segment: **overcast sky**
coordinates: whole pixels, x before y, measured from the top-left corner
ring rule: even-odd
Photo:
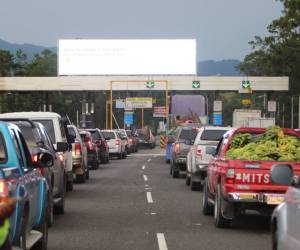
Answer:
[[[250,50],[248,43],[256,35],[265,35],[267,25],[274,19],[280,17],[282,6],[279,1],[271,0],[105,0],[1,0],[0,15],[0,38],[14,43],[32,43],[37,45],[56,46],[58,38],[73,38],[77,37],[84,38],[197,38],[198,60],[217,59],[242,59]]]

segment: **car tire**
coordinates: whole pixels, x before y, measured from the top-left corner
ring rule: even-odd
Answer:
[[[87,169],[85,173],[85,177],[87,181],[88,180],[90,179],[89,169]]]
[[[224,202],[223,199],[221,192],[221,188],[219,184],[217,187],[217,192],[215,197],[214,212],[214,222],[216,227],[219,228],[224,228],[229,227],[231,221],[225,218],[222,213],[222,203]]]
[[[170,159],[166,159],[166,163],[169,164],[170,164]]]
[[[60,198],[59,196],[60,200],[59,203],[55,204],[54,209],[55,214],[64,214],[65,212],[65,200],[66,186],[64,183],[63,186],[64,187],[62,191],[61,190]]]
[[[191,177],[187,175],[186,176],[186,181],[185,182],[187,186],[190,186],[191,181]]]
[[[278,236],[277,225],[276,221],[273,221],[272,224],[272,250],[278,250]]]
[[[209,205],[208,196],[208,186],[207,179],[205,179],[203,187],[202,202],[202,213],[207,216],[212,215],[213,215],[214,209],[213,211],[213,207],[210,203]]]
[[[21,230],[19,238],[16,244],[19,247],[23,250],[26,250],[26,231],[28,220],[28,212],[26,208],[25,210],[23,210],[21,221]]]
[[[52,227],[54,223],[54,206],[52,192],[50,196],[49,194],[48,202],[49,206],[48,204],[48,209],[49,209],[47,213],[48,215],[47,219],[48,227]]]
[[[40,224],[36,229],[43,234],[43,236],[32,248],[32,250],[45,250],[47,249],[48,241],[48,229],[47,216],[48,218],[47,212],[46,212],[43,217]],[[46,211],[48,211],[48,208],[46,208]],[[48,203],[47,206],[49,205]]]
[[[71,181],[67,181],[66,188],[67,191],[70,192],[68,191],[73,191],[73,187],[74,189],[73,184],[73,180]]]
[[[201,183],[193,181],[193,175],[191,172],[190,185],[191,191],[197,191],[201,190]]]
[[[80,175],[76,175],[76,182],[79,183],[85,183],[86,179],[86,174],[84,171],[84,173]]]

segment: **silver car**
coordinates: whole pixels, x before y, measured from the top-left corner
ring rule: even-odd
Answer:
[[[288,165],[279,164],[273,167],[271,174],[271,179],[274,183],[282,185],[287,185],[291,184],[287,191],[286,196],[285,202],[280,204],[274,211],[271,219],[272,241],[272,250],[291,250],[300,249],[300,178],[293,178],[293,172],[292,168]]]

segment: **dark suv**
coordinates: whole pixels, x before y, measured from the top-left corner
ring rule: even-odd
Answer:
[[[94,129],[86,129],[86,131],[90,132],[92,136],[93,140],[93,141],[96,145],[98,149],[97,148],[98,153],[98,157],[99,161],[103,164],[109,163],[109,148],[107,143],[100,129],[96,128]]]
[[[172,145],[171,150],[170,169],[170,173],[173,177],[174,178],[178,178],[180,173],[180,171],[186,171],[187,155],[192,144],[193,144],[196,137],[198,133],[198,128],[187,126],[189,127],[180,127],[175,133],[175,141]]]

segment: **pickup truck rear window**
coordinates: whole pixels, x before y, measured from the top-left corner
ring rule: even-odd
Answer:
[[[183,129],[180,134],[179,136],[179,140],[195,140],[196,136],[197,136],[198,130],[192,129]]]
[[[47,132],[50,137],[51,141],[54,143],[56,143],[56,141],[53,122],[52,120],[35,120],[35,122],[39,122],[43,124],[46,129]]]
[[[4,163],[7,162],[7,152],[5,144],[5,141],[3,137],[2,133],[0,133],[0,163]]]
[[[106,131],[102,131],[102,133],[104,137],[106,140],[115,139],[115,133],[113,132]]]
[[[210,130],[206,129],[208,130],[204,130],[200,138],[200,140],[215,141],[219,141],[222,137],[227,131],[228,130]]]
[[[98,131],[94,130],[96,131],[88,131],[91,133],[93,140],[94,141],[101,140],[101,137]]]
[[[29,149],[30,150],[31,150],[36,147],[37,147],[36,139],[35,139],[32,128],[28,126],[23,126],[19,125],[19,127],[22,133],[26,143]]]

